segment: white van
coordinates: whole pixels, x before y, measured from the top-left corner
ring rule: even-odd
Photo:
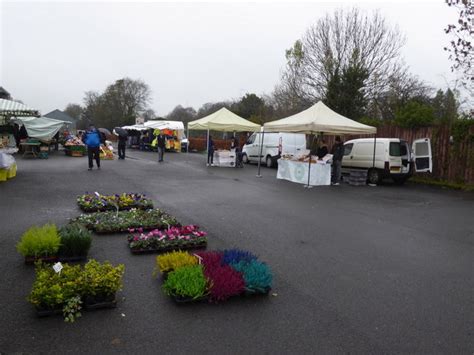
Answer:
[[[295,155],[300,154],[304,154],[306,150],[306,138],[305,134],[295,133],[281,133],[273,132],[269,133],[265,132],[263,135],[263,145],[261,158],[261,162],[266,164],[267,167],[273,167],[282,154],[290,154]],[[242,158],[244,163],[254,162],[258,163],[258,159],[260,152],[260,137],[261,133],[258,132],[251,135],[244,146],[242,152]]]
[[[432,172],[432,157],[430,140],[426,138],[415,140],[412,145],[411,150],[409,145],[406,141],[396,138],[376,138],[375,161],[374,158],[374,138],[352,139],[344,143],[344,154],[342,162],[342,174],[347,173],[354,169],[364,169],[368,170],[368,183],[378,184],[384,178],[391,178],[397,183],[402,184],[415,172]]]

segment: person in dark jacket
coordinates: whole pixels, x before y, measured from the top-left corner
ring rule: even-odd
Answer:
[[[332,182],[333,185],[339,185],[339,184],[341,177],[341,169],[342,161],[344,153],[344,146],[342,141],[340,137],[336,135],[335,140],[335,144],[333,145],[331,153],[333,154],[333,159],[332,157],[333,162],[332,167],[333,167]]]
[[[166,139],[161,130],[160,133],[157,138],[157,142],[158,158],[158,162],[163,162],[163,158],[166,145]]]
[[[119,159],[125,159],[125,153],[128,136],[124,135],[118,135],[118,153]]]
[[[93,166],[93,159],[95,159],[96,163],[98,169],[100,169],[100,153],[101,137],[99,131],[91,124],[88,129],[83,136],[82,140],[86,144],[88,153],[88,157],[89,169],[87,170],[92,170]]]
[[[213,166],[213,162],[214,148],[215,148],[214,143],[212,139],[212,136],[209,136],[208,147],[208,151],[207,166],[211,165],[212,166]]]
[[[318,148],[316,154],[319,160],[320,160],[325,156],[327,155],[329,151],[328,150],[327,143],[326,145],[325,140],[322,139]]]

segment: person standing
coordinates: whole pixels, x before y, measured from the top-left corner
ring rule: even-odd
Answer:
[[[332,184],[335,185],[339,185],[341,177],[341,171],[342,161],[344,153],[344,146],[340,136],[336,136],[335,139],[335,144],[333,145],[331,153],[333,154],[333,165]]]
[[[163,162],[164,151],[165,149],[166,143],[166,139],[161,130],[157,138],[157,142],[158,158],[158,162]]]
[[[92,170],[93,166],[93,159],[95,159],[96,163],[98,169],[100,169],[100,150],[101,138],[98,130],[91,123],[88,130],[84,134],[82,139],[86,146],[87,146],[89,170]]]
[[[208,150],[207,165],[208,167],[209,165],[213,166],[213,162],[214,148],[215,148],[214,143],[212,139],[212,136],[209,136],[208,146]]]
[[[125,154],[127,139],[128,137],[125,135],[119,135],[118,138],[118,151],[119,159],[125,159]]]

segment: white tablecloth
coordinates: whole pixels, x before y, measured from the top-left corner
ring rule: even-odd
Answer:
[[[235,167],[235,163],[236,157],[235,152],[229,151],[215,151],[213,160],[214,166],[225,167]]]
[[[308,184],[308,172],[309,162],[303,162],[280,159],[278,161],[278,166],[277,179],[283,179],[298,183],[304,184]],[[310,185],[314,186],[321,185],[330,185],[331,181],[331,165],[329,164],[311,163]]]

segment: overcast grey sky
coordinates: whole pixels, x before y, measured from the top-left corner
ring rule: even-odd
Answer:
[[[38,3],[2,1],[0,5],[1,32],[0,83],[16,98],[46,113],[56,108],[63,109],[69,103],[82,103],[84,92],[90,90],[103,91],[107,85],[122,77],[141,78],[151,87],[153,100],[151,106],[158,115],[165,115],[177,105],[192,106],[197,109],[204,103],[239,98],[249,91],[258,94],[271,93],[285,64],[284,52],[319,18],[339,7],[349,8],[355,6],[368,11],[378,9],[391,24],[399,26],[407,41],[402,54],[412,73],[436,87],[446,88],[446,79],[451,80],[450,63],[443,48],[449,41],[443,30],[447,24],[456,22],[456,12],[448,7],[443,0],[376,2],[346,0],[341,2],[281,3],[262,2],[246,3],[167,3],[157,2],[135,3],[111,2],[89,2],[81,3],[56,1]]]

